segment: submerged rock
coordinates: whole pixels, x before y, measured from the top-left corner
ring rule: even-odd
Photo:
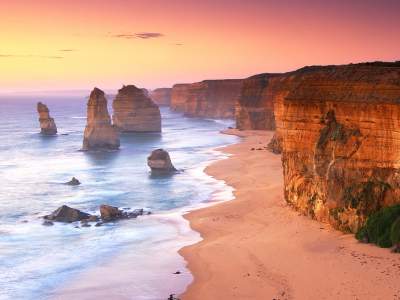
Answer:
[[[172,163],[168,152],[162,149],[157,149],[153,151],[147,160],[147,163],[153,173],[162,173],[160,174],[167,173],[175,172],[177,171],[175,167],[174,167]]]
[[[48,107],[44,104],[38,101],[37,106],[37,110],[39,115],[39,119],[41,131],[41,134],[46,135],[56,135],[57,133],[57,128],[54,119],[50,117],[49,111]]]
[[[65,183],[65,184],[69,185],[74,186],[80,185],[81,183],[79,180],[74,177],[71,177],[73,178],[69,181]]]
[[[161,116],[159,108],[142,90],[133,85],[128,85],[122,87],[118,92],[113,102],[113,108],[114,112],[113,117],[113,124],[122,132],[161,132]]]
[[[90,95],[87,106],[87,124],[85,130],[82,150],[94,150],[99,149],[110,150],[114,150],[118,149],[120,145],[119,134],[117,130],[112,126],[110,117],[107,106],[107,101],[104,92],[97,88],[95,88]]]
[[[88,219],[92,216],[91,215],[87,213],[85,213],[77,209],[72,208],[65,205],[63,205],[49,215],[45,216],[44,217],[45,220],[69,223]]]

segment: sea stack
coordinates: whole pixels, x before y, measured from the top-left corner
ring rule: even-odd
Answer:
[[[153,151],[149,157],[147,162],[152,171],[152,173],[159,174],[165,174],[177,171],[173,165],[172,163],[168,152],[162,149],[157,149]]]
[[[40,102],[38,102],[37,106],[37,110],[39,115],[39,119],[41,130],[41,134],[46,135],[56,135],[57,133],[57,128],[54,119],[50,117],[49,111],[48,107],[44,104]]]
[[[114,112],[113,117],[113,122],[117,129],[123,132],[161,132],[161,116],[159,108],[150,98],[146,96],[142,89],[137,88],[133,85],[122,86],[113,102],[113,108]]]
[[[107,101],[104,92],[98,88],[94,88],[90,95],[87,106],[87,124],[85,130],[82,150],[95,150],[99,149],[110,150],[115,150],[119,148],[120,144],[118,131],[112,126],[110,117],[107,106]]]

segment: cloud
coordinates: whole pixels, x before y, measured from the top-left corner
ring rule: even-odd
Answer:
[[[74,52],[78,50],[75,49],[61,49],[57,51],[64,52]]]
[[[183,46],[185,44],[181,43],[176,43],[173,45],[179,46]]]
[[[6,54],[0,54],[0,58],[34,58],[51,59],[62,59],[65,57],[61,56],[52,56],[38,55],[28,54],[24,55]]]
[[[136,38],[142,39],[146,39],[159,38],[164,36],[164,34],[155,32],[138,32],[140,33],[136,33],[130,34],[132,33],[124,34],[115,34],[111,36],[115,38],[130,39],[138,39]]]

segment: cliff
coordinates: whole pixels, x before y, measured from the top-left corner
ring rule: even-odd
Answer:
[[[111,120],[108,112],[107,103],[104,92],[97,88],[95,88],[91,93],[87,105],[87,124],[84,133],[84,137],[82,150],[92,150],[99,149],[114,150],[119,148],[120,144],[118,131],[111,125]]]
[[[201,82],[189,84],[178,84],[173,86],[171,97],[171,109],[175,111],[182,112],[187,116],[194,117],[225,118],[234,118],[235,105],[241,92],[242,80],[238,79],[228,79],[226,80],[206,80]]]
[[[171,95],[172,89],[170,88],[159,88],[154,90],[149,93],[150,98],[158,105],[161,106],[169,106],[171,101]]]
[[[159,108],[150,98],[146,96],[142,89],[137,88],[133,85],[128,85],[120,89],[113,102],[113,120],[114,126],[123,132],[161,132],[161,117]]]
[[[40,102],[39,101],[37,105],[37,109],[39,116],[39,121],[41,130],[41,134],[46,135],[56,135],[57,133],[57,128],[54,119],[50,117],[49,111],[48,107],[44,104]]]
[[[240,95],[236,107],[235,115],[237,128],[243,130],[275,130],[274,106],[273,99],[275,90],[270,87],[269,83],[271,79],[281,75],[277,74],[272,74],[264,73],[266,74],[261,74],[250,77],[244,80]]]
[[[370,63],[338,66],[308,67],[270,79],[269,88],[274,90],[274,103],[277,134],[281,140],[284,178],[284,193],[286,201],[300,211],[318,220],[331,223],[335,227],[343,231],[354,232],[364,223],[367,216],[382,207],[400,203],[400,162],[399,158],[400,140],[400,63],[378,63]]]

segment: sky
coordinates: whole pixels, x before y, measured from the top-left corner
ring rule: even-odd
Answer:
[[[106,89],[116,89],[127,83],[151,89],[171,86],[176,83],[194,82],[206,79],[233,78],[244,78],[258,73],[290,71],[307,65],[340,64],[380,60],[389,61],[400,60],[400,0],[339,0],[333,1],[317,0],[197,0],[145,0],[0,0],[0,92],[12,92],[44,90],[90,89],[95,86]]]

